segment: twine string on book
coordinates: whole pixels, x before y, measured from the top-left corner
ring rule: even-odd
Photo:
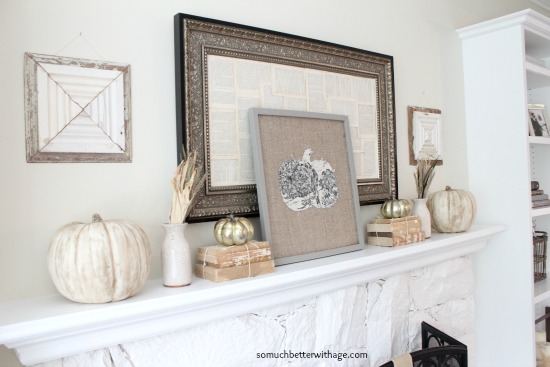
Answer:
[[[245,245],[247,250],[248,260],[248,277],[251,277],[251,266],[250,251],[248,247],[249,243],[250,242],[246,242]],[[255,243],[250,243],[256,247],[256,249],[259,249],[259,246]]]
[[[250,250],[248,246],[250,243],[250,245],[254,245],[258,250],[259,248],[258,244],[253,242],[248,242],[243,245],[246,247],[248,262],[248,277],[252,277],[251,270],[251,265]],[[202,266],[203,274],[205,274],[205,270],[206,264],[207,254],[210,247],[206,247],[204,255],[203,262]]]
[[[202,269],[204,275],[205,274],[205,270],[207,254],[210,247],[206,247],[203,259]]]

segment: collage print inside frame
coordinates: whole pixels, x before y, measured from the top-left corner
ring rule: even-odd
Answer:
[[[176,17],[176,60],[178,135],[178,145],[198,153],[198,163],[207,171],[207,180],[204,191],[200,192],[187,221],[211,220],[228,214],[253,215],[258,212],[258,208],[247,114],[250,108],[259,107],[343,114],[350,117],[358,175],[359,199],[361,204],[379,203],[396,194],[395,130],[393,99],[393,57],[275,32],[178,13]]]
[[[208,88],[209,132],[210,181],[212,187],[224,187],[255,184],[248,113],[251,108],[265,108],[339,114],[349,116],[356,173],[358,180],[377,179],[380,175],[377,130],[376,79],[352,76],[305,68],[208,54]]]

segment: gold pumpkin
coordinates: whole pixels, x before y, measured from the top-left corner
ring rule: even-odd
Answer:
[[[48,267],[50,275],[57,290],[64,296],[73,301],[83,303],[103,303],[121,300],[134,295],[140,291],[149,276],[151,259],[151,251],[149,241],[144,231],[134,223],[124,220],[109,220],[103,221],[99,215],[95,213],[92,223],[82,223],[74,222],[61,227],[54,235],[51,241],[48,252]]]
[[[408,216],[411,211],[411,205],[409,201],[402,199],[392,199],[383,203],[381,207],[381,213],[384,218],[392,219],[393,218],[402,218]]]
[[[443,233],[451,233],[464,232],[468,230],[475,220],[477,208],[475,197],[470,192],[463,190],[454,190],[447,186],[444,190],[436,192],[428,199],[427,204],[431,217],[432,228],[437,231]]]
[[[251,240],[253,236],[254,232],[253,226],[249,220],[244,218],[231,215],[217,221],[214,228],[214,235],[216,240],[221,244],[226,246],[241,245]]]

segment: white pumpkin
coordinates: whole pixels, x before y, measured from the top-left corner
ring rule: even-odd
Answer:
[[[454,190],[447,186],[445,190],[436,192],[429,197],[427,205],[431,215],[432,228],[438,232],[449,233],[464,232],[468,230],[475,220],[477,208],[475,197],[470,192],[463,190]]]
[[[54,235],[51,241],[48,253],[48,269],[55,286],[61,294],[72,301],[84,303],[103,303],[125,299],[139,292],[149,276],[151,259],[151,251],[149,241],[144,231],[134,223],[124,220],[109,220],[103,221],[99,215],[95,213],[92,223],[86,224],[77,222],[68,224],[60,228]]]

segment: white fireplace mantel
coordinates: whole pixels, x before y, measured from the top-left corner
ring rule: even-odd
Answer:
[[[4,302],[0,303],[0,344],[15,349],[22,364],[31,365],[59,358],[188,328],[201,324],[291,302],[354,285],[365,283],[473,253],[483,248],[491,237],[504,230],[503,226],[484,226],[479,225],[471,228],[468,232],[456,234],[444,234],[434,233],[430,239],[421,243],[393,248],[368,246],[363,250],[330,257],[277,267],[275,273],[247,279],[243,279],[222,283],[215,283],[196,277],[191,286],[180,288],[165,288],[159,279],[150,280],[139,294],[129,299],[113,303],[96,305],[74,303],[58,295]]]

